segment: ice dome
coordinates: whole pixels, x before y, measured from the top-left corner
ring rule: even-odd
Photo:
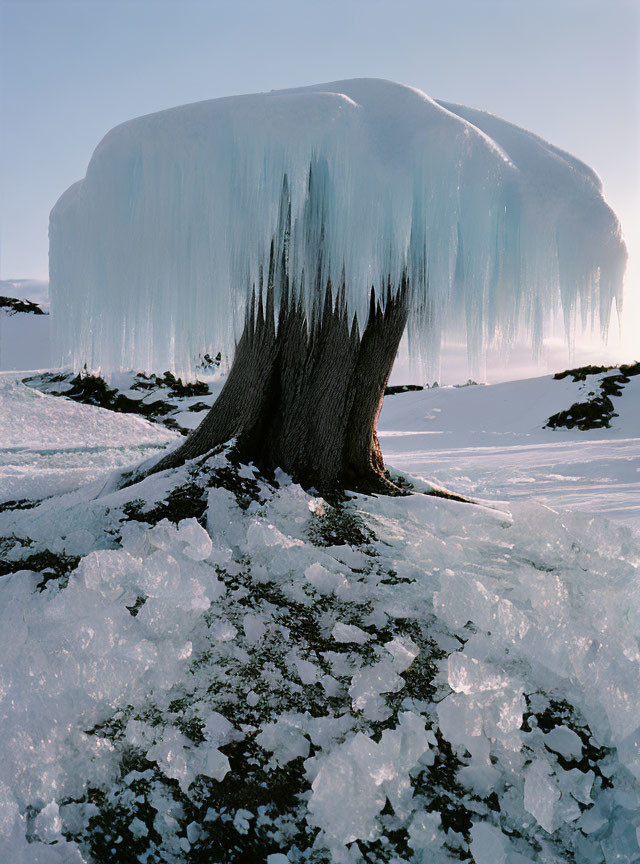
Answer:
[[[50,220],[50,279],[58,362],[107,370],[130,368],[191,374],[199,354],[221,350],[231,356],[243,323],[247,293],[268,263],[271,239],[278,234],[284,177],[290,198],[291,232],[288,248],[290,271],[299,288],[317,278],[320,284],[345,282],[349,310],[364,321],[371,285],[397,284],[405,268],[410,282],[410,350],[428,362],[437,357],[443,334],[462,334],[475,358],[497,334],[507,338],[522,324],[539,345],[549,311],[562,306],[568,334],[576,320],[598,322],[605,332],[614,300],[620,301],[626,254],[618,219],[604,200],[601,181],[590,167],[531,133],[486,112],[434,100],[417,89],[383,80],[358,79],[189,104],[131,120],[111,130],[95,149],[84,179],[67,189],[53,209]]]

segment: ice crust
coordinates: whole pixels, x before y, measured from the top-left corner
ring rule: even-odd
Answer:
[[[495,334],[509,339],[521,322],[539,345],[547,315],[561,300],[569,335],[578,314],[607,328],[613,300],[619,301],[626,254],[617,218],[604,201],[600,180],[588,166],[535,135],[483,111],[435,101],[417,89],[383,80],[359,79],[185,105],[126,122],[109,132],[95,150],[84,179],[67,189],[53,209],[50,220],[50,279],[57,360],[107,370],[131,368],[192,374],[198,353],[222,350],[231,355],[243,321],[247,292],[267,267],[271,238],[283,230],[282,192],[285,173],[291,198],[290,270],[299,292],[305,271],[307,305],[314,303],[313,279],[340,285],[344,273],[350,310],[362,324],[366,319],[369,289],[389,277],[396,286],[405,267],[412,285],[409,333],[412,353],[435,363],[443,333],[463,333],[472,358],[477,358]]]
[[[95,499],[91,487],[14,514],[0,514],[0,535],[29,536],[36,552],[73,524],[80,562],[64,588],[51,581],[43,592],[34,589],[42,575],[25,570],[0,578],[0,718],[0,859],[63,864],[91,859],[66,837],[81,837],[98,808],[87,799],[87,789],[104,789],[109,804],[131,809],[126,821],[132,837],[148,839],[162,862],[186,862],[221,814],[185,816],[186,801],[197,802],[201,783],[228,783],[244,764],[230,760],[234,745],[250,746],[266,762],[265,784],[283,770],[305,785],[299,818],[320,862],[350,864],[366,860],[361,851],[396,831],[404,832],[411,864],[473,858],[476,863],[579,862],[640,861],[640,767],[639,547],[637,534],[601,520],[555,512],[534,503],[497,510],[418,495],[398,499],[357,497],[350,504],[378,538],[365,548],[309,543],[308,527],[327,504],[288,482],[277,490],[258,477],[261,500],[241,510],[232,491],[211,488],[205,527],[193,519],[149,525],[124,519],[123,507],[136,495],[152,506],[166,497],[168,487],[191,476],[186,468],[149,478],[138,487]],[[471,819],[467,836],[445,825],[427,784],[438,784],[453,759],[456,766],[446,798]],[[243,803],[226,822],[241,836],[266,817]],[[271,828],[283,854],[298,863],[290,822],[284,817]],[[133,752],[148,766],[122,777],[123,757]],[[265,592],[277,589],[298,612],[293,620]],[[137,815],[138,784],[145,784],[146,822]],[[207,469],[230,468],[222,455],[212,458]],[[338,597],[328,574],[341,574]],[[443,768],[443,740],[453,755]],[[551,704],[570,706],[556,719]]]

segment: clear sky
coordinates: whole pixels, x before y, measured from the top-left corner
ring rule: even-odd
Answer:
[[[486,109],[534,131],[589,163],[603,178],[607,198],[620,218],[631,255],[627,284],[624,340],[629,351],[640,339],[640,0],[313,0],[0,0],[1,135],[0,244],[0,278],[47,277],[47,215],[60,194],[83,175],[94,147],[111,127],[132,117],[180,104],[209,98],[363,76],[383,77],[416,86],[435,97]]]

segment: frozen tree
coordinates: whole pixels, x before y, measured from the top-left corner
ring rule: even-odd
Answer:
[[[582,162],[526,131],[482,111],[436,102],[413,88],[378,80],[355,80],[183,106],[126,123],[110,132],[96,149],[85,178],[63,195],[51,214],[51,282],[61,361],[110,369],[125,367],[191,372],[197,354],[222,348],[235,358],[222,394],[198,429],[156,467],[169,467],[235,438],[241,456],[267,469],[281,468],[321,490],[339,487],[394,491],[386,476],[375,429],[384,389],[406,326],[412,355],[428,363],[436,361],[444,333],[464,333],[472,359],[498,334],[508,340],[522,323],[539,345],[549,311],[561,305],[569,338],[576,323],[598,322],[606,332],[614,300],[619,305],[626,253],[617,219],[604,200],[599,177]]]

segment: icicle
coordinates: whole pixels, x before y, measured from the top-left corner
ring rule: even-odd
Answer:
[[[466,337],[471,361],[481,359],[491,339],[507,340],[522,324],[529,329],[534,346],[541,343],[547,316],[561,303],[568,337],[583,320],[606,331],[613,301],[619,309],[626,254],[617,219],[604,200],[599,179],[585,164],[532,134],[482,111],[434,101],[416,89],[384,81],[363,79],[189,105],[130,121],[111,131],[95,150],[84,180],[71,187],[53,208],[50,225],[50,271],[54,326],[59,362],[115,370],[121,367],[192,374],[203,350],[231,354],[246,319],[247,285],[258,284],[258,308],[248,316],[265,316],[263,301],[279,304],[288,278],[291,298],[314,328],[320,326],[327,282],[337,286],[336,305],[365,322],[369,313],[369,287],[373,282],[382,310],[406,280],[411,357],[436,358],[444,334]]]

